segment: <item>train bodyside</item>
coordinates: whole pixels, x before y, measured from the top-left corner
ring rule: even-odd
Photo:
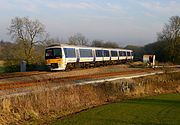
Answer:
[[[123,61],[131,61],[133,58],[132,52],[131,50],[119,49],[110,49],[104,48],[86,47],[82,47],[66,45],[60,45],[58,46],[54,46],[48,47],[47,46],[45,54],[46,53],[45,57],[47,66],[51,69],[49,70],[65,70],[68,68],[72,69],[75,67],[81,67],[96,66],[96,64],[101,65],[101,64],[106,65],[111,64],[115,64],[119,63]],[[123,53],[122,55],[120,54]]]

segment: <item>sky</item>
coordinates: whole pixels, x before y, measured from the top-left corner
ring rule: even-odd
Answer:
[[[41,23],[45,25],[46,30],[51,37],[66,41],[69,37],[77,33],[81,33],[82,34],[91,41],[97,39],[95,40],[100,40],[117,42],[120,46],[131,45],[138,45],[142,46],[149,43],[155,42],[157,37],[157,33],[162,31],[162,29],[165,23],[168,23],[169,18],[172,16],[180,16],[180,0],[0,0],[0,40],[8,41],[11,40],[7,29],[10,25],[12,19],[16,17],[27,17],[31,19],[38,19]]]

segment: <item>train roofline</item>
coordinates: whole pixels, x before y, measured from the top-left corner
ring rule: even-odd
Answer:
[[[119,48],[111,48],[97,47],[93,47],[83,46],[77,45],[79,46],[74,45],[62,44],[54,44],[47,46],[46,49],[51,48],[59,48],[64,47],[77,48],[83,48],[94,49],[98,49],[111,50],[117,50],[128,51],[132,52],[132,50]]]

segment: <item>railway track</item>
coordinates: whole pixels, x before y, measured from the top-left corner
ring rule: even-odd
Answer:
[[[22,72],[8,73],[4,73],[0,74],[0,79],[4,79],[17,77],[21,77],[28,76],[37,75],[51,73],[49,72],[42,71],[42,72],[37,71],[33,71],[31,72]]]
[[[71,76],[55,78],[51,78],[39,80],[35,80],[23,82],[19,82],[7,83],[0,84],[0,90],[5,90],[21,88],[28,87],[36,86],[46,84],[55,82],[59,84],[62,83],[70,83],[80,80],[84,80],[91,79],[91,80],[95,79],[99,79],[111,77],[115,77],[125,75],[131,75],[133,74],[153,72],[153,70],[151,69],[146,69],[144,70],[127,71],[115,72],[113,72],[103,73],[87,75]],[[35,75],[33,74],[28,74],[31,75]],[[26,76],[25,74],[24,76]]]

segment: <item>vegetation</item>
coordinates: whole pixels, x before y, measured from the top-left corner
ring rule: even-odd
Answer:
[[[180,114],[179,116],[180,110],[180,104],[179,102],[180,98],[180,94],[171,94],[167,95],[163,95],[155,97],[147,97],[149,98],[131,100],[123,102],[110,104],[94,108],[62,119],[57,120],[56,122],[52,123],[52,125],[129,125],[133,124],[142,125],[179,125],[180,121]]]
[[[0,73],[4,72],[5,68],[4,70],[4,61],[1,61],[0,59]]]
[[[110,41],[105,42],[101,40],[93,40],[91,44],[92,47],[98,47],[111,48],[119,48],[119,46],[116,42],[112,42]]]
[[[133,50],[135,54],[135,58],[139,58],[140,56],[142,59],[143,54],[155,54],[156,56],[156,60],[158,60],[160,62],[171,62],[175,64],[179,64],[180,62],[180,17],[178,16],[173,16],[169,18],[169,22],[165,24],[161,32],[157,34],[157,41],[144,46],[145,47],[132,46],[128,46],[125,48],[131,49]]]
[[[124,48],[127,49],[133,50],[134,54],[134,60],[137,61],[142,61],[143,55],[144,55],[144,51],[143,47],[130,45],[128,45]]]
[[[4,67],[0,67],[0,73],[1,73],[5,72],[5,68]]]
[[[162,28],[162,32],[158,33],[157,42],[150,44],[146,45],[144,48],[145,52],[151,53],[157,55],[157,58],[159,61],[168,62],[168,61],[174,63],[180,63],[180,30],[180,17],[178,16],[172,16],[169,20],[169,21],[170,22],[165,24],[163,30]]]
[[[174,63],[179,57],[180,55],[179,56],[180,48],[179,50],[180,44],[180,17],[178,16],[173,16],[169,19],[169,23],[167,25],[166,23],[161,33],[158,34],[158,41],[161,41],[166,42],[168,47],[167,46],[167,50],[170,56],[169,57],[170,61]]]
[[[30,20],[29,18],[23,17],[24,18],[14,17],[16,18],[12,19],[9,29],[9,33],[16,42],[17,43],[16,50],[20,50],[19,54],[21,55],[21,59],[26,61],[28,64],[33,61],[34,62],[33,56],[32,56],[33,54],[37,55],[36,51],[35,50],[35,45],[36,45],[43,42],[43,38],[45,34],[45,30],[44,25],[37,20]]]
[[[79,33],[78,33],[74,35],[69,38],[69,40],[68,44],[73,45],[81,45],[84,46],[82,45],[87,46],[88,44],[88,39],[86,39],[86,37]]]
[[[5,61],[5,66],[6,71],[10,72],[19,70],[19,65],[22,60],[24,60],[27,62],[27,66],[32,67],[32,65],[43,65],[44,63],[44,47],[43,43],[45,42],[46,38],[46,34],[45,30],[44,25],[37,20],[32,20],[28,18],[24,17],[23,18],[15,17],[15,18],[11,20],[11,23],[8,29],[8,31],[12,38],[15,42],[13,43],[5,42],[1,41],[1,43],[2,47],[0,48],[1,54],[0,53],[0,58]]]

